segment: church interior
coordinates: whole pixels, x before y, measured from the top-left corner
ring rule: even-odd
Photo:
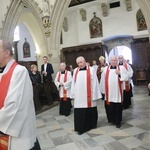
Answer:
[[[126,60],[129,60],[133,70],[132,85],[133,90],[132,105],[123,112],[123,125],[119,129],[107,123],[103,101],[99,101],[98,108],[98,123],[97,128],[89,131],[80,136],[76,134],[73,129],[74,122],[73,109],[68,117],[60,116],[58,112],[59,107],[58,92],[55,86],[53,91],[54,93],[53,97],[56,101],[51,105],[47,107],[43,101],[43,107],[40,111],[36,112],[37,116],[36,115],[37,136],[42,150],[99,150],[146,150],[150,149],[150,98],[147,87],[148,83],[147,80],[147,69],[150,64],[150,0],[4,0],[0,0],[0,38],[9,40],[13,43],[14,57],[17,62],[30,70],[31,65],[36,64],[40,73],[43,62],[43,56],[47,56],[49,62],[53,65],[54,73],[51,77],[55,78],[56,74],[59,70],[60,63],[65,62],[68,66],[72,64],[73,68],[77,68],[76,59],[79,56],[83,56],[92,67],[92,61],[95,60],[99,65],[99,57],[103,55],[106,59],[106,62],[109,63],[109,58],[113,55],[123,55]]]

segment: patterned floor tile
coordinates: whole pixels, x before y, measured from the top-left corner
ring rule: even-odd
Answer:
[[[68,135],[67,135],[60,137],[56,138],[52,138],[53,144],[54,142],[55,146],[61,145],[69,143],[72,143],[72,141]]]
[[[112,142],[108,144],[104,145],[105,149],[108,150],[130,150],[128,148],[119,142],[117,141],[113,141],[115,142]]]
[[[133,150],[150,150],[150,144],[144,144],[140,146],[132,149]]]
[[[56,147],[57,150],[80,150],[75,143],[71,143],[62,145]]]
[[[135,137],[142,141],[146,143],[150,143],[150,133],[148,132],[144,133],[142,133],[135,136],[133,137]]]
[[[142,141],[141,141],[134,137],[129,137],[119,140],[120,143],[124,145],[128,148],[129,148],[129,149],[138,147],[142,145]]]
[[[134,135],[141,134],[139,133],[144,133],[146,130],[138,128],[139,127],[131,127],[129,128],[123,130],[123,131],[133,136]]]
[[[106,135],[100,135],[102,136],[93,137],[92,139],[96,141],[99,145],[104,145],[110,143],[117,140],[115,140],[115,139],[110,136]]]
[[[71,114],[67,117],[59,115],[59,105],[56,106],[48,110],[46,105],[45,108],[46,111],[42,113],[37,115],[36,128],[37,126],[37,137],[41,146],[41,150],[150,150],[150,98],[147,94],[147,90],[145,86],[141,87],[142,86],[134,86],[133,89],[134,96],[132,99],[132,106],[128,109],[123,110],[123,118],[121,127],[119,129],[112,125],[108,124],[104,106],[104,103],[101,99],[98,103],[98,119],[97,128],[89,131],[79,136],[74,130],[74,111],[72,108]]]

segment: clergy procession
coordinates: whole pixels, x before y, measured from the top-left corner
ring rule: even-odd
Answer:
[[[74,130],[80,135],[92,129],[97,128],[98,116],[98,111],[97,107],[100,100],[104,101],[104,105],[108,122],[108,124],[114,125],[118,128],[120,128],[123,120],[123,109],[129,108],[131,104],[132,91],[131,80],[133,73],[131,66],[127,63],[122,55],[117,56],[111,56],[108,65],[103,55],[99,57],[100,63],[99,67],[94,59],[93,67],[88,64],[83,56],[76,57],[77,68],[73,69],[73,73],[67,69],[65,62],[60,63],[60,71],[57,72],[54,82],[59,94],[59,114],[68,117],[72,112],[72,107],[74,107]],[[0,84],[1,95],[0,100],[0,138],[1,144],[0,150],[20,150],[20,146],[24,150],[40,150],[40,146],[37,137],[36,139],[35,111],[42,107],[38,97],[39,95],[39,85],[41,84],[41,75],[43,76],[44,91],[46,89],[47,104],[53,103],[52,95],[50,95],[52,90],[52,74],[54,73],[52,64],[48,63],[48,59],[45,55],[43,58],[44,63],[41,67],[41,74],[37,71],[37,65],[32,65],[29,73],[26,68],[16,63],[17,62],[13,59],[12,46],[8,41],[0,40],[0,65],[1,69],[0,76],[1,81]]]

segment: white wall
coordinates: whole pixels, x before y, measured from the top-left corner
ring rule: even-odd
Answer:
[[[21,36],[20,34],[21,40],[22,41],[18,43],[19,48],[21,49],[19,55],[19,59],[25,61],[35,61],[36,59],[35,55],[35,51],[41,56],[38,59],[38,68],[40,71],[40,67],[43,62],[43,56],[47,55],[47,43],[45,36],[42,31],[38,22],[31,12],[29,11],[31,10],[25,10],[27,11],[23,11],[23,12],[20,16],[18,20],[18,24],[16,25],[22,25],[22,28],[20,30]],[[27,36],[27,40],[30,44],[32,53],[31,54],[31,58],[23,58],[22,45],[24,43],[24,39],[26,35]],[[30,38],[30,42],[29,40]]]
[[[139,7],[135,0],[132,0],[132,11],[128,12],[126,9],[125,1],[120,0],[120,7],[110,9],[107,17],[103,17],[102,11],[101,8],[101,2],[103,1],[98,0],[93,2],[92,2],[73,7],[68,8],[68,12],[67,12],[66,16],[68,20],[68,31],[66,32],[63,31],[63,43],[60,48],[78,45],[80,45],[92,43],[97,43],[109,37],[112,37],[118,35],[130,35],[137,38],[138,37],[147,36],[148,38],[148,30],[142,31],[137,31],[136,16],[136,14],[139,9]],[[100,18],[102,20],[103,32],[103,37],[97,38],[90,38],[89,25],[90,20],[93,18],[93,12],[96,12],[96,16]],[[86,10],[87,17],[87,21],[82,21],[81,18],[79,11],[80,7]],[[102,2],[104,2],[108,4],[108,0],[106,0]]]
[[[30,33],[24,24],[19,24],[20,37],[20,41],[18,43],[18,61],[36,61],[35,52],[36,50],[34,42],[32,37]],[[30,45],[30,51],[31,57],[24,58],[23,55],[23,45],[25,41],[25,38],[27,38],[27,41]]]
[[[8,9],[7,6],[8,8],[10,4],[10,0],[0,0],[0,28],[2,28],[3,24],[2,22],[5,20],[6,13]]]

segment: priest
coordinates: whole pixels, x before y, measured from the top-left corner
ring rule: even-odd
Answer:
[[[105,94],[105,108],[107,116],[108,122],[116,125],[117,128],[119,128],[121,127],[122,115],[122,111],[123,93],[123,85],[122,81],[126,81],[128,79],[128,75],[126,69],[123,67],[122,69],[119,65],[118,67],[118,60],[116,56],[112,56],[110,59],[110,65],[105,67],[102,74],[100,84],[100,88],[103,94]]]
[[[61,63],[60,66],[60,70],[56,75],[55,80],[55,84],[59,92],[60,100],[59,114],[62,115],[68,116],[70,114],[72,106],[70,97],[71,85],[72,80],[72,76],[70,71],[66,70],[66,65],[65,63]]]
[[[78,132],[79,136],[80,135],[89,130],[97,127],[97,121],[98,117],[97,108],[97,101],[101,98],[101,94],[97,77],[95,69],[87,65],[85,58],[81,56],[79,56],[76,60],[76,62],[78,66],[74,71],[72,83],[71,88],[71,97],[74,98],[74,130]]]
[[[16,63],[13,57],[12,44],[11,46],[10,42],[4,40],[0,40],[0,150],[40,150],[40,148],[37,142],[36,141],[36,132],[35,117],[35,113],[33,101],[33,94],[32,85],[30,79],[29,74],[26,68]]]
[[[133,75],[133,71],[131,67],[125,60],[123,56],[124,55],[119,55],[118,57],[119,65],[122,69],[123,66],[127,71],[128,76],[128,80],[124,82],[123,83],[123,108],[126,109],[131,105],[132,90],[131,81],[131,79]]]

